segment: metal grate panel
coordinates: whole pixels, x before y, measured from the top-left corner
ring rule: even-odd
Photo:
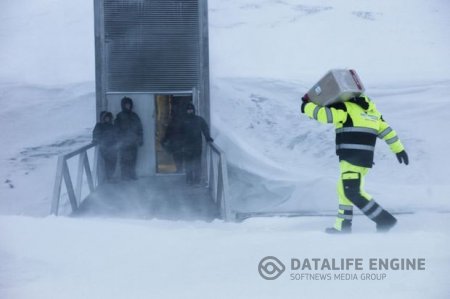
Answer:
[[[197,0],[104,0],[104,26],[106,50],[106,92],[123,91],[166,91],[189,90],[199,85],[200,63],[199,9]]]

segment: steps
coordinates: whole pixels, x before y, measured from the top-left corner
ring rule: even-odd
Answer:
[[[72,213],[72,216],[110,217],[152,219],[179,220],[195,220],[212,221],[219,216],[218,208],[209,195],[208,189],[204,186],[188,186],[185,182],[185,176],[181,175],[165,175],[141,178],[135,181],[122,181],[115,183],[103,184],[87,197],[76,211]]]

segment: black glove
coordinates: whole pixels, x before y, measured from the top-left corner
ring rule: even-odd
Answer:
[[[407,154],[405,150],[402,151],[396,154],[397,158],[399,162],[400,163],[404,163],[406,165],[410,164],[409,163],[408,155]]]
[[[209,137],[207,139],[206,137],[206,141],[209,143],[212,143],[214,141],[213,138]]]
[[[308,95],[307,93],[301,98],[302,102],[301,109],[301,113],[305,113],[304,109],[305,109],[306,104],[310,102],[310,100]]]
[[[301,99],[303,103],[308,103],[310,100],[308,94],[306,93]]]

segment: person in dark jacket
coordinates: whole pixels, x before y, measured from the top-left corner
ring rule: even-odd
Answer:
[[[137,155],[138,147],[143,145],[143,129],[141,121],[138,115],[132,111],[133,107],[133,103],[132,99],[128,97],[124,97],[121,101],[121,105],[122,111],[117,114],[115,124],[116,130],[117,130],[120,158],[121,177],[126,180],[131,179],[137,179],[135,167],[136,169]]]
[[[202,117],[195,115],[195,106],[189,103],[186,108],[186,116],[183,120],[184,138],[183,146],[184,158],[186,169],[186,180],[188,184],[199,184],[201,179],[201,164],[202,142],[202,132],[207,142],[214,142],[210,135],[209,128],[206,122]]]
[[[96,125],[93,131],[93,142],[99,145],[99,149],[100,155],[104,162],[105,179],[110,182],[112,178],[115,171],[117,160],[117,139],[116,132],[115,128],[113,124],[113,117],[112,113],[103,110],[100,114],[100,121]]]
[[[180,174],[183,170],[183,164],[184,154],[183,150],[184,134],[182,115],[178,115],[172,118],[168,126],[164,137],[161,142],[163,146],[173,157],[176,167],[176,172]]]

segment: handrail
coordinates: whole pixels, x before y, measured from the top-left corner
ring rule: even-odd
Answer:
[[[231,209],[229,199],[229,193],[228,174],[226,158],[224,153],[216,144],[212,143],[208,143],[208,149],[209,148],[207,160],[208,162],[208,187],[210,191],[211,196],[215,203],[219,206],[222,218],[226,221],[233,221],[235,217]]]
[[[91,143],[81,147],[69,153],[63,154],[58,157],[57,168],[55,182],[53,192],[53,196],[51,210],[51,214],[58,215],[61,198],[61,189],[63,180],[64,180],[68,196],[72,211],[77,210],[82,201],[83,175],[85,173],[90,192],[93,192],[98,184],[96,169],[97,169],[97,148],[95,143]],[[75,188],[74,187],[67,162],[70,159],[79,155],[77,177]],[[87,151],[95,146],[94,162],[93,169],[91,169],[87,153]]]
[[[51,210],[51,214],[58,215],[61,198],[61,192],[63,180],[65,184],[70,204],[72,211],[77,210],[82,201],[83,175],[85,173],[90,193],[98,186],[97,162],[98,150],[95,143],[90,143],[71,152],[59,156],[58,158]],[[226,221],[233,221],[236,215],[231,209],[229,199],[228,170],[226,158],[224,153],[215,143],[208,143],[207,178],[208,188],[212,199],[216,203],[220,210],[222,218]],[[76,185],[74,186],[70,173],[67,161],[76,156],[79,156],[76,180]],[[95,147],[94,162],[93,168],[91,169],[87,153],[87,151]]]

